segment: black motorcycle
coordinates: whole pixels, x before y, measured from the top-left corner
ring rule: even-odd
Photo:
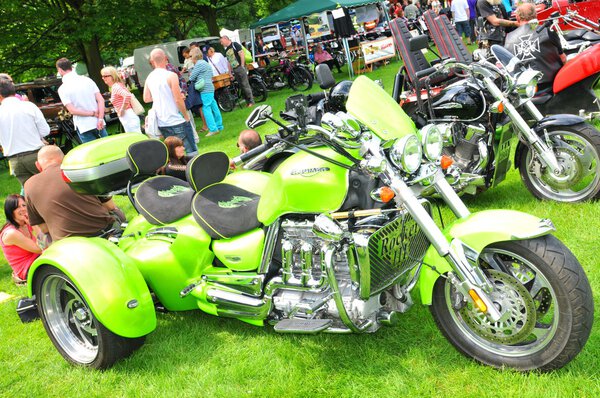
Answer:
[[[220,110],[224,112],[231,112],[238,103],[242,100],[243,92],[237,80],[232,79],[225,82],[218,88],[216,88],[214,95]],[[251,88],[253,97],[255,102],[263,102],[267,99],[268,95],[267,87],[260,76],[248,74],[248,78],[249,84]]]
[[[269,91],[278,90],[288,86],[295,91],[303,92],[311,89],[314,80],[313,75],[305,65],[298,63],[284,56],[280,58],[278,65],[266,68],[257,68],[250,71],[250,75],[261,77]]]

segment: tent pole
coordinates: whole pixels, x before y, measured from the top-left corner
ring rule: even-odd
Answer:
[[[251,42],[252,54],[253,62],[255,59],[256,52],[255,45],[255,29],[250,29]]]
[[[382,1],[379,3],[383,10],[384,10],[386,21],[387,19],[388,25],[388,30],[389,28],[391,33],[391,20],[388,11],[387,7],[385,7],[385,3],[386,2]],[[401,60],[400,56],[397,50],[396,51],[396,47],[394,44],[393,48],[396,56],[398,60]]]
[[[298,20],[300,21],[301,31],[303,39],[305,52],[306,53],[307,61],[310,61],[308,46],[308,42],[306,37],[306,33],[304,25],[304,18],[302,17]]]
[[[348,68],[348,71],[350,79],[354,79],[354,74],[353,65],[351,59],[349,46],[348,39],[349,38],[345,37],[342,39],[345,51]]]

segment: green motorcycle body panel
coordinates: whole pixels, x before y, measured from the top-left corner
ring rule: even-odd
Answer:
[[[266,185],[258,206],[258,220],[265,225],[269,225],[282,216],[289,213],[304,214],[328,212],[337,210],[344,202],[347,192],[349,171],[343,168],[305,152],[298,152],[287,159],[276,169]],[[339,162],[350,165],[350,161],[341,155],[328,148],[322,147],[311,150]]]
[[[155,226],[145,222],[136,223],[138,227],[143,227],[136,230],[127,228],[124,235],[134,236],[122,239],[120,243],[129,257],[135,260],[138,268],[149,286],[165,308],[171,311],[191,310],[197,307],[195,300],[189,296],[181,298],[180,293],[186,286],[198,280],[207,267],[211,267],[214,255],[210,249],[211,237],[194,221],[193,216],[189,215],[167,226],[174,233],[163,233],[165,226]]]
[[[492,181],[492,187],[496,186],[505,179],[506,175],[512,166],[511,156],[518,142],[518,136],[514,133],[514,129],[512,123],[508,123],[498,128],[495,136],[500,138],[494,143],[494,152],[495,156],[494,163],[495,163],[494,174]]]
[[[235,271],[253,271],[257,269],[260,263],[264,245],[265,233],[260,227],[230,239],[214,240],[212,249],[216,257],[228,268]]]
[[[358,77],[352,84],[346,106],[348,113],[355,117],[365,124],[371,131],[384,141],[400,138],[406,135],[418,133],[416,127],[412,120],[384,89],[367,77],[363,75]]]
[[[135,260],[125,254],[121,249],[104,239],[98,238],[70,237],[53,243],[32,265],[28,274],[29,297],[33,295],[33,281],[40,266],[51,265],[66,274],[73,282],[83,296],[97,319],[113,333],[130,338],[140,337],[148,334],[156,328],[156,316],[151,295]]]
[[[530,239],[551,233],[554,229],[548,221],[522,212],[507,210],[487,210],[471,214],[467,217],[458,220],[445,228],[443,232],[450,242],[454,238],[460,239],[464,243],[479,253],[487,246],[496,242]],[[431,305],[433,286],[440,275],[453,270],[447,260],[439,255],[433,246],[430,246],[423,260],[424,264],[419,277],[419,288],[422,304]],[[436,267],[435,272],[430,266]]]

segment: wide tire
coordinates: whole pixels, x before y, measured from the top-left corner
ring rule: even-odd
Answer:
[[[236,99],[231,93],[228,87],[217,90],[215,93],[215,99],[220,110],[224,112],[231,112],[234,108],[236,104]]]
[[[532,194],[538,199],[565,202],[578,202],[592,199],[600,195],[600,132],[586,122],[571,126],[551,126],[547,128],[548,135],[553,146],[553,150],[560,164],[563,168],[563,172],[557,176],[553,175],[550,170],[542,165],[537,157],[533,153],[529,147],[525,147],[521,152],[519,162],[519,169],[523,183]]]
[[[44,266],[37,271],[34,282],[34,289],[38,310],[47,333],[59,353],[69,362],[75,365],[99,369],[107,369],[117,361],[130,355],[144,343],[145,337],[133,338],[126,338],[115,334],[109,330],[95,317],[80,291],[69,277],[55,267],[49,266]]]
[[[491,295],[492,301],[502,311],[509,309],[509,316],[493,324],[469,302],[465,304],[456,290],[446,278],[439,278],[434,288],[431,312],[439,328],[448,340],[463,354],[477,361],[497,368],[508,367],[523,371],[535,370],[548,371],[560,368],[572,360],[581,350],[589,337],[593,321],[594,308],[591,288],[582,267],[567,247],[551,235],[528,240],[504,242],[488,246],[482,253],[481,264],[495,288]],[[505,269],[508,273],[489,267],[490,263]]]
[[[264,82],[260,80],[256,79],[250,79],[249,82],[252,91],[253,97],[255,102],[263,102],[267,99],[268,95],[268,91],[266,86]]]
[[[313,75],[307,70],[303,68],[295,67],[290,71],[288,78],[288,83],[291,88],[295,91],[299,91],[301,92],[306,91],[312,88],[313,80]]]

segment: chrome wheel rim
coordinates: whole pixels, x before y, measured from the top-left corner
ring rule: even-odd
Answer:
[[[40,290],[41,307],[48,327],[56,342],[65,353],[76,362],[89,365],[98,355],[98,335],[94,318],[90,309],[81,295],[68,279],[59,275],[50,275],[44,281]]]
[[[534,188],[546,198],[559,201],[577,201],[586,198],[596,191],[600,180],[600,166],[599,155],[595,147],[588,141],[577,133],[566,131],[554,131],[549,133],[549,137],[552,142],[553,150],[558,162],[562,169],[561,173],[555,175],[540,163],[540,159],[529,150],[526,159],[527,173]]]
[[[509,357],[521,357],[531,355],[544,349],[552,340],[558,329],[559,311],[555,293],[547,279],[534,264],[520,256],[505,250],[493,248],[485,250],[481,257],[501,261],[511,274],[500,278],[497,271],[490,271],[490,280],[499,289],[490,296],[497,307],[512,305],[506,316],[496,323],[490,323],[478,309],[468,303],[457,309],[453,306],[457,301],[457,293],[451,283],[446,283],[445,295],[448,308],[452,318],[465,337],[475,345],[491,353]],[[525,315],[530,318],[524,320]]]

